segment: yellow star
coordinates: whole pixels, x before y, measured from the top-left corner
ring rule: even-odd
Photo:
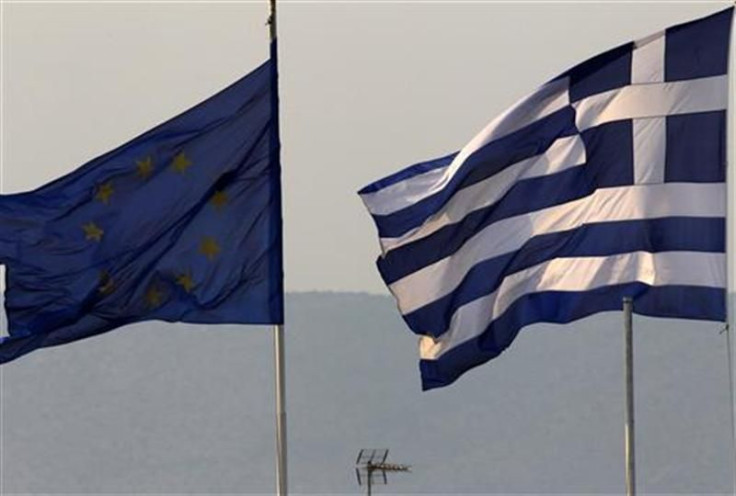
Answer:
[[[100,243],[104,232],[102,229],[93,222],[88,223],[83,225],[82,228],[85,233],[85,240],[93,240]]]
[[[155,308],[161,305],[163,301],[164,296],[163,292],[156,287],[152,285],[148,289],[145,295],[146,304],[150,308]]]
[[[195,285],[193,279],[189,273],[185,273],[178,275],[176,279],[176,283],[182,287],[187,293],[191,292]]]
[[[147,179],[153,172],[153,165],[152,158],[148,155],[145,159],[136,161],[137,171],[138,176],[143,179]]]
[[[172,162],[172,166],[176,172],[183,174],[192,164],[192,163],[183,151],[175,156]]]
[[[217,211],[223,208],[227,204],[229,200],[227,194],[223,191],[217,190],[213,195],[210,201]]]
[[[113,292],[114,288],[114,283],[109,273],[105,270],[99,272],[99,285],[98,290],[102,295],[107,295]]]
[[[207,257],[211,262],[218,253],[222,250],[214,238],[210,237],[204,237],[200,244],[199,251]]]
[[[95,198],[104,204],[109,204],[110,197],[114,192],[111,181],[102,184],[98,186],[95,196]]]

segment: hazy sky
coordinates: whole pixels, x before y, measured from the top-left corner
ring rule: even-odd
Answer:
[[[540,84],[587,57],[670,25],[722,9],[730,2],[654,3],[578,2],[304,2],[282,2],[279,13],[286,273],[286,290],[334,290],[385,291],[373,265],[378,249],[373,225],[355,192],[363,185],[410,164],[457,150],[495,115]],[[2,192],[14,192],[33,188],[71,170],[209,96],[267,58],[267,1],[243,3],[127,2],[2,2]]]

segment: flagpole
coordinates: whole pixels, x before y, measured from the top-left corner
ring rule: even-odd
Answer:
[[[734,286],[736,277],[736,214],[736,200],[734,196],[736,192],[736,153],[734,149],[734,143],[733,134],[736,129],[736,116],[734,110],[734,75],[736,51],[734,47],[733,25],[732,23],[729,42],[728,77],[729,81],[726,142],[727,149],[726,204],[726,263],[727,277],[726,300],[726,342],[727,352],[729,399],[730,407],[733,484],[733,493],[736,494],[736,407],[734,389],[733,346],[731,333],[736,329],[736,290]],[[732,3],[736,6],[736,0]]]
[[[277,496],[284,496],[288,495],[287,480],[286,421],[285,398],[285,381],[283,325],[274,325],[274,348],[275,368],[276,390],[276,444],[277,466]]]
[[[275,392],[276,420],[276,442],[277,474],[276,495],[281,496],[286,496],[288,492],[287,461],[286,401],[285,390],[284,328],[283,324],[273,325],[274,339]],[[276,0],[269,0],[270,14],[268,23],[271,55],[271,62],[275,66],[273,71],[274,77],[274,117],[276,127],[275,138],[279,140],[278,131],[279,120],[278,109],[277,54],[277,9]]]
[[[633,325],[632,321],[633,307],[633,301],[631,297],[623,297],[624,324],[625,352],[625,393],[626,397],[625,418],[625,459],[626,481],[626,492],[627,496],[635,496],[636,492],[635,463],[634,410],[633,356]]]

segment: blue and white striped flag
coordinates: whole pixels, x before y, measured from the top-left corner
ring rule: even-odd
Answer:
[[[363,188],[359,193],[378,227],[382,252],[377,265],[407,324],[420,338],[422,384],[425,390],[448,385],[469,369],[496,357],[509,346],[522,327],[538,322],[566,323],[598,312],[621,309],[623,295],[634,297],[636,313],[653,316],[723,321],[725,317],[726,110],[728,97],[728,53],[733,7],[705,18],[673,27],[598,55],[553,79],[500,115],[457,153],[410,167]]]

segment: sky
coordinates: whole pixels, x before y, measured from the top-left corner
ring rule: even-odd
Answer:
[[[617,45],[728,6],[730,2],[479,2],[305,1],[280,1],[279,14],[281,123],[282,127],[286,291],[323,290],[387,293],[373,265],[379,249],[374,228],[356,193],[362,186],[409,165],[458,150],[493,117],[539,85],[586,58]],[[262,62],[268,55],[267,2],[125,2],[2,1],[1,190],[5,193],[30,190],[75,168],[208,97]]]

